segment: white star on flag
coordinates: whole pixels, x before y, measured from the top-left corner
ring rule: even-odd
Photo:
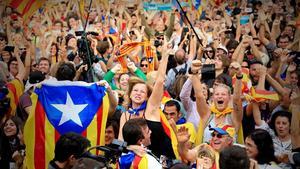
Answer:
[[[61,118],[58,126],[59,126],[70,120],[71,120],[78,125],[82,127],[82,123],[80,119],[79,114],[88,104],[79,104],[75,105],[72,100],[68,92],[67,93],[67,97],[66,104],[50,104],[57,109],[62,112],[62,116]]]

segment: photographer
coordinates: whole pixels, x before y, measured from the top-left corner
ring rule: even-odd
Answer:
[[[146,146],[146,147],[150,145],[151,143],[150,137],[151,135],[151,131],[148,127],[146,120],[141,118],[134,118],[136,119],[131,119],[126,122],[123,127],[122,132],[124,140],[125,141],[127,142],[128,146],[134,145],[138,145],[143,147]],[[162,168],[162,166],[158,161],[152,154],[145,153],[139,154],[141,153],[137,154],[136,153],[131,151],[126,154],[122,154],[119,161],[119,165],[121,169],[126,168],[131,166],[135,168],[141,169],[145,169],[147,168],[151,169],[153,168],[157,169]],[[149,152],[147,149],[144,151]]]
[[[54,159],[50,161],[48,168],[49,169],[65,169],[73,167],[73,166],[80,157],[86,150],[90,145],[90,141],[88,140],[84,137],[78,134],[74,133],[69,133],[62,135],[56,143],[55,148],[54,155]]]

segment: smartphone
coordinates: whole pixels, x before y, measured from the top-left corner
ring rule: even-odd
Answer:
[[[205,80],[215,79],[215,64],[205,64],[202,66],[201,73],[201,77],[204,81]]]
[[[13,46],[5,46],[4,51],[10,52],[14,52],[15,47]]]

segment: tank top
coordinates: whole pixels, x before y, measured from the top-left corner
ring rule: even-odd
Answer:
[[[207,124],[209,125],[205,126],[203,137],[203,143],[208,143],[210,141],[211,137],[211,135],[212,131],[208,129],[211,127],[216,127],[215,118],[215,114],[213,113],[210,115],[213,116],[209,118],[209,122]],[[231,114],[227,114],[225,117],[225,120],[223,124],[225,125],[227,124],[232,125],[233,123],[231,119]]]
[[[161,122],[152,121],[146,120],[149,128],[152,131],[151,136],[151,144],[149,147],[150,150],[152,150],[152,153],[159,158],[163,155],[167,157],[169,159],[176,159],[175,155],[173,151],[171,140],[166,134],[161,123]]]

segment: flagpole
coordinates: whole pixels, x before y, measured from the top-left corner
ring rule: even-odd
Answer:
[[[186,13],[183,9],[179,1],[180,0],[176,0],[176,1],[184,15],[184,16],[188,22],[195,35],[197,38],[197,39],[202,47],[203,47],[203,45],[199,37],[196,32],[189,19],[186,14]]]
[[[89,8],[88,9],[87,16],[83,32],[82,36],[84,40],[85,46],[86,44],[86,49],[89,49],[85,52],[87,52],[88,61],[89,61],[88,65],[90,65],[90,66],[87,71],[86,76],[87,79],[85,79],[89,82],[94,82],[96,81],[95,74],[95,73],[92,67],[91,54],[89,48],[90,48],[87,38],[86,28],[87,28],[88,21],[93,0],[90,0]],[[90,79],[89,75],[89,71],[90,72],[92,76]]]

